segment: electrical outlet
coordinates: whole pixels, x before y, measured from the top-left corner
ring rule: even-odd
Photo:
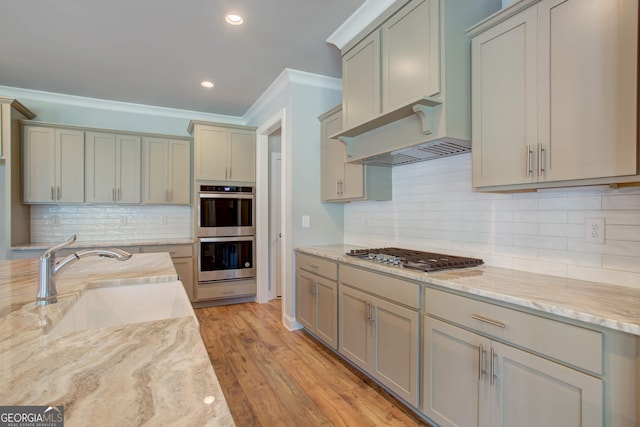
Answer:
[[[603,218],[585,218],[584,223],[584,235],[585,241],[589,243],[605,244],[605,222]]]

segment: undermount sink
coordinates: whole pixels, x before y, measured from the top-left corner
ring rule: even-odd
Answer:
[[[196,317],[181,281],[160,283],[100,287],[86,289],[77,301],[51,329],[50,334],[58,334],[89,329],[99,328],[166,319],[189,316]]]

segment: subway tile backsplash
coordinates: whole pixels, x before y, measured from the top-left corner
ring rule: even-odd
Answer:
[[[57,243],[67,240],[69,236],[75,233],[79,243],[89,243],[118,240],[124,243],[128,241],[135,241],[190,238],[192,227],[191,207],[185,206],[64,206],[47,206],[33,205],[31,209],[31,242],[36,243]]]
[[[344,243],[369,247],[384,246],[396,246],[483,258],[486,264],[500,267],[640,288],[640,187],[613,189],[604,186],[546,190],[537,192],[506,194],[479,193],[471,191],[471,153],[393,168],[393,200],[386,202],[359,202],[345,205],[345,232]],[[586,242],[584,221],[589,218],[603,218],[605,222],[605,244]]]

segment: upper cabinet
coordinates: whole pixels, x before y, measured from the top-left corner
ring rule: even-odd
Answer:
[[[23,127],[23,152],[24,166],[23,199],[25,203],[45,203],[49,204],[66,203],[84,203],[84,131],[62,127],[60,128],[45,126],[28,125]]]
[[[461,7],[455,1],[432,0],[402,0],[394,3],[342,49],[343,67],[343,128],[331,136],[345,142],[349,161],[392,166],[468,152],[470,148],[471,130],[470,97],[470,46],[464,30],[500,8],[501,0],[476,0]]]
[[[136,135],[122,135],[98,132],[85,132],[85,202],[90,203],[104,203],[139,204],[141,199],[141,137]]]
[[[171,204],[188,205],[191,201],[191,141],[186,138],[178,138],[124,131],[118,132],[40,122],[26,121],[22,122],[23,198],[23,203],[63,204],[72,203],[101,204]]]
[[[191,141],[156,137],[143,137],[142,145],[143,161],[143,204],[167,204],[188,205],[191,201]]]
[[[367,122],[380,114],[394,110],[420,98],[434,95],[439,92],[439,33],[438,0],[412,0],[388,19],[377,29],[360,41],[343,56],[343,110],[344,127],[349,128]]]
[[[638,120],[638,2],[634,0],[543,0],[512,7],[471,29],[472,45],[473,183],[478,190],[497,191],[579,185],[637,182],[639,161],[637,128]]]
[[[189,126],[189,132],[194,135],[194,158],[195,180],[202,180],[232,182],[255,182],[256,157],[256,141],[255,128],[192,121]]]
[[[342,109],[344,127],[350,127],[367,121],[379,114],[381,110],[381,79],[380,60],[381,56],[380,47],[380,31],[375,31],[360,42],[343,56],[342,62],[343,78],[343,111]]]
[[[345,145],[342,141],[328,137],[342,129],[342,107],[338,106],[319,117],[321,124],[322,200],[330,202],[345,202],[359,200],[391,200],[392,190],[392,177],[390,167],[368,166],[356,163],[347,163],[348,158]]]
[[[439,0],[413,0],[384,23],[380,29],[382,53],[381,58],[381,66],[382,112],[391,111],[421,97],[428,97],[440,93],[440,60],[439,56],[440,52],[439,4]]]

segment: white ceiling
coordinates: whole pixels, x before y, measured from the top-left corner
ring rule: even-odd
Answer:
[[[242,116],[283,70],[287,68],[341,78],[340,50],[325,41],[365,0],[56,0],[0,0],[0,85],[95,98],[236,116]],[[243,15],[245,23],[236,27],[228,25],[223,18],[229,11]],[[199,86],[202,80],[213,80],[216,87],[207,90]]]

